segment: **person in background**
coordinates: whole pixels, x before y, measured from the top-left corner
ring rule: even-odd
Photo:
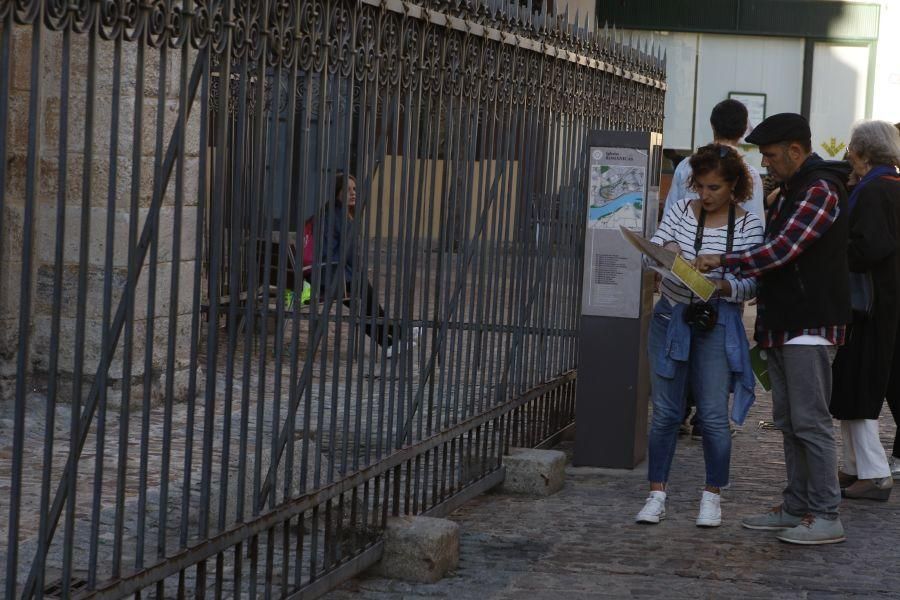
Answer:
[[[892,477],[896,477],[900,476],[900,368],[893,368],[891,374],[888,386],[887,397],[887,401],[897,428],[894,439],[892,453],[889,459]],[[894,355],[900,358],[900,339],[898,339],[898,344],[894,350]],[[897,123],[893,126],[900,132],[900,123]]]
[[[713,132],[713,143],[727,145],[738,151],[738,145],[748,129],[748,113],[745,105],[735,99],[727,99],[716,104],[710,115],[710,122]],[[699,197],[696,191],[690,184],[692,171],[690,160],[681,160],[673,173],[672,183],[666,198],[664,214],[668,212],[679,200],[692,199]],[[764,223],[765,219],[763,203],[763,184],[758,170],[742,158],[751,178],[752,188],[751,195],[739,204],[743,209],[754,214]]]
[[[838,543],[846,540],[838,509],[841,499],[837,475],[836,447],[829,405],[831,394],[831,364],[836,348],[844,343],[846,328],[851,319],[847,250],[848,230],[847,202],[843,171],[812,152],[809,122],[800,114],[782,113],[768,117],[753,130],[747,141],[758,145],[769,173],[783,182],[782,194],[770,212],[763,244],[749,250],[699,256],[695,263],[700,272],[713,272],[723,266],[744,277],[758,277],[759,285],[755,339],[767,352],[772,391],[774,424],[783,434],[787,486],[783,491],[781,503],[765,513],[741,519],[745,528],[780,531],[775,537],[785,542],[806,545]]]
[[[888,501],[893,485],[890,466],[880,441],[878,419],[894,372],[900,371],[900,355],[895,350],[900,344],[900,219],[900,178],[895,165],[900,164],[900,134],[892,124],[882,121],[865,121],[854,127],[848,147],[848,160],[858,181],[849,198],[850,229],[847,253],[851,274],[851,288],[855,293],[853,320],[846,343],[837,353],[833,366],[833,386],[830,408],[832,415],[841,421],[844,466],[839,479],[844,497]]]
[[[715,105],[710,115],[710,123],[714,138],[714,143],[726,145],[736,150],[748,127],[748,112],[744,104],[734,99],[726,99]],[[682,160],[677,166],[673,175],[672,183],[666,198],[664,215],[670,211],[679,201],[698,198],[698,194],[691,184],[692,169],[690,160]],[[765,217],[763,201],[763,186],[759,172],[741,157],[748,171],[752,185],[751,195],[739,204],[743,209],[757,216],[765,224]],[[695,411],[693,418],[690,417],[694,404],[692,389],[686,390],[687,398],[684,423],[680,433],[690,432],[692,439],[699,440],[702,435],[702,424]],[[690,419],[690,429],[686,425]]]
[[[728,403],[730,390],[734,389],[735,398],[732,418],[741,423],[754,399],[754,378],[750,364],[748,344],[741,316],[741,303],[755,295],[756,283],[752,277],[742,278],[722,268],[710,275],[716,284],[716,294],[705,303],[680,282],[667,277],[661,282],[661,297],[655,307],[650,327],[648,347],[651,370],[651,396],[653,407],[648,453],[649,496],[636,518],[637,523],[659,523],[666,515],[667,483],[684,411],[685,391],[689,384],[694,391],[698,411],[704,427],[703,442],[706,477],[696,524],[702,528],[721,525],[720,489],[729,483],[731,444]],[[699,149],[690,159],[692,169],[691,182],[699,197],[680,200],[667,212],[651,241],[691,259],[699,254],[746,250],[762,242],[763,228],[760,218],[736,205],[752,194],[752,180],[743,160],[732,147],[722,144],[712,144]]]
[[[335,279],[344,305],[350,308],[352,300],[356,253],[356,244],[352,233],[357,197],[355,176],[338,173],[335,178],[335,188],[334,201],[324,206],[323,241],[320,254],[322,265],[321,290],[330,290]],[[365,332],[380,346],[386,348],[386,355],[389,359],[393,352],[393,345],[397,337],[397,329],[392,325],[384,323],[386,313],[376,299],[374,289],[364,273],[360,285],[360,298],[364,303],[364,312]],[[381,324],[372,324],[372,318],[382,320]],[[346,207],[347,220],[343,217]]]

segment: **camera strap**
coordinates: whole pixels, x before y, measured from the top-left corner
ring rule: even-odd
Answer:
[[[734,204],[730,204],[729,208],[728,223],[726,237],[726,253],[731,252],[733,247],[736,213]],[[705,210],[701,207],[699,216],[694,245],[695,253],[698,254],[702,246],[705,224],[707,214]]]
[[[734,203],[729,204],[729,211],[726,238],[726,253],[731,252],[733,247],[736,212]],[[700,210],[694,244],[695,254],[698,255],[702,245],[705,224],[707,213],[701,206]],[[693,301],[694,294],[691,291],[691,297]]]

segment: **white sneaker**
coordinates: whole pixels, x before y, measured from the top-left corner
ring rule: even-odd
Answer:
[[[721,523],[720,495],[704,490],[702,493],[700,510],[695,524],[700,527],[718,527]]]
[[[636,523],[643,523],[656,524],[666,517],[665,503],[666,499],[666,493],[661,491],[651,491],[642,510],[638,514],[636,518]]]
[[[388,359],[392,358],[395,352],[399,355],[402,348],[403,341],[399,339],[394,339],[392,345],[386,347],[385,357]],[[418,326],[412,328],[410,347],[415,347],[418,343],[419,339],[423,332],[423,328]]]
[[[889,458],[889,465],[892,477],[897,478],[900,474],[900,457],[896,457],[892,455]]]

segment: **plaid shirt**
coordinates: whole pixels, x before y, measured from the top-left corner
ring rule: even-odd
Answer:
[[[789,263],[803,253],[808,246],[821,237],[835,221],[839,213],[838,196],[834,189],[824,180],[818,180],[807,189],[806,195],[782,229],[775,236],[770,235],[765,243],[744,252],[723,255],[723,264],[730,269],[746,277],[756,276]],[[847,327],[839,325],[792,331],[772,331],[762,328],[757,320],[755,338],[762,348],[782,346],[791,339],[803,335],[821,336],[835,345],[843,345]],[[770,219],[778,219],[778,211],[783,208],[784,200],[783,195]],[[759,309],[765,309],[761,302]]]

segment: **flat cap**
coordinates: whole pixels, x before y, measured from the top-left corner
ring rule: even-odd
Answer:
[[[802,115],[794,113],[780,113],[771,116],[759,123],[745,139],[746,142],[760,146],[781,142],[800,141],[811,141],[811,133],[808,121]]]

